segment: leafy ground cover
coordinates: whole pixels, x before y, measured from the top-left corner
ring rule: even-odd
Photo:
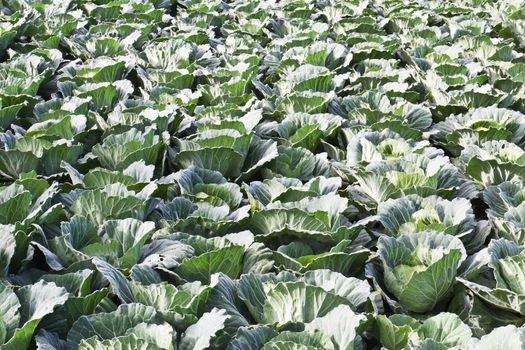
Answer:
[[[0,4],[0,344],[1,350],[114,350],[205,349],[252,350],[451,349],[516,350],[525,348],[525,245],[525,2],[518,0],[406,1],[398,0],[249,0],[226,1],[52,0],[45,1],[3,0]]]

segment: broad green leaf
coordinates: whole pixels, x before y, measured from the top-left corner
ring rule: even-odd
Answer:
[[[307,323],[313,321],[315,318],[324,316],[339,305],[351,305],[349,301],[335,294],[326,291],[322,288],[305,284],[304,282],[287,282],[283,283],[279,283],[267,293],[267,298],[263,306],[263,323],[275,323],[283,325],[289,322],[300,322]]]
[[[210,278],[213,273],[222,272],[231,277],[232,278],[237,278],[242,270],[242,261],[244,253],[244,248],[240,246],[231,246],[212,251],[184,260],[177,269],[177,273],[182,277],[190,281],[197,280],[206,283],[210,283]]]
[[[213,338],[224,328],[226,321],[229,317],[224,310],[215,308],[209,312],[205,313],[195,324],[188,327],[182,336],[179,345],[179,350],[203,350],[212,345]]]

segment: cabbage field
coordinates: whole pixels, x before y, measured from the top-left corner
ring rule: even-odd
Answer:
[[[525,350],[525,183],[525,0],[77,0],[0,0],[0,350],[317,350]]]

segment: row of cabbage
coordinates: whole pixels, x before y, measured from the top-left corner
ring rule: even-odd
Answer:
[[[524,347],[525,293],[525,162],[524,47],[525,14],[522,1],[316,1],[46,1],[5,0],[0,6],[0,178],[0,349],[339,349],[520,349]]]

